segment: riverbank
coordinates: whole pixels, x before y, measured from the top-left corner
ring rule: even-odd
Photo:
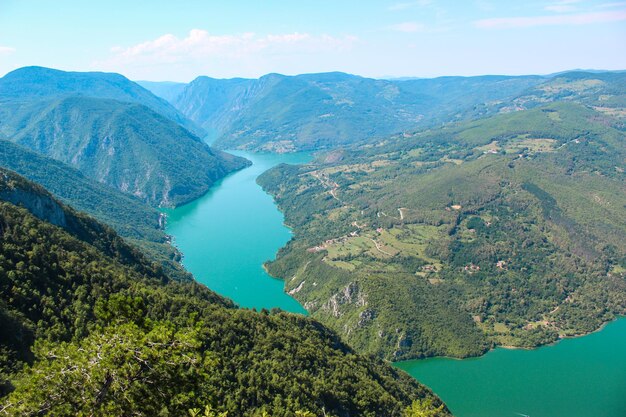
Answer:
[[[284,292],[284,282],[268,275],[263,268],[263,263],[274,257],[277,251],[289,241],[292,232],[284,224],[284,217],[277,209],[272,198],[256,184],[256,178],[263,172],[280,163],[304,163],[312,157],[308,154],[252,154],[236,151],[232,153],[250,159],[253,164],[224,178],[204,196],[186,205],[166,211],[168,218],[165,231],[173,237],[173,243],[184,255],[184,266],[199,281],[218,293],[231,299],[241,307],[261,309],[279,307],[283,310],[306,315],[306,310],[293,298]]]
[[[596,331],[583,337],[562,339],[557,343],[533,349],[507,349],[499,347],[480,357],[466,359],[446,358],[433,358],[393,363],[397,368],[402,369],[428,386],[443,399],[456,417],[485,417],[514,416],[518,413],[541,417],[623,417],[626,413],[626,400],[623,395],[626,390],[626,318],[621,317],[604,325],[601,331]]]

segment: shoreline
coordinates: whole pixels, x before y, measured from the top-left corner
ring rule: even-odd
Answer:
[[[530,351],[548,347],[554,346],[565,340],[580,338],[601,332],[608,325],[622,319],[626,319],[626,316],[616,315],[616,317],[609,321],[602,323],[600,327],[590,332],[576,335],[560,337],[554,342],[533,347],[522,347],[507,345],[497,345],[478,356],[471,356],[462,358],[445,356],[433,356],[422,358],[409,359],[397,361],[388,361],[393,365],[402,363],[427,360],[432,359],[442,359],[457,360],[459,361],[482,358],[489,353],[498,349],[513,350],[519,350]]]

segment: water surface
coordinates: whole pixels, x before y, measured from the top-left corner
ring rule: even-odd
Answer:
[[[457,417],[513,417],[523,415],[534,417],[626,417],[626,319],[621,319],[606,326],[602,331],[580,338],[564,340],[558,344],[530,351],[497,349],[480,358],[461,360],[439,358],[406,362],[395,364],[433,389],[448,405]],[[269,308],[275,307],[298,313],[306,313],[298,302],[283,292],[283,281],[271,278],[262,268],[263,262],[274,257],[277,250],[290,239],[291,233],[283,223],[284,218],[268,195],[256,183],[256,178],[264,171],[280,163],[303,163],[311,158],[306,154],[256,154],[236,152],[253,161],[253,166],[228,176],[203,197],[187,205],[168,211],[167,232],[175,237],[175,244],[184,254],[184,264],[197,280],[244,307]]]
[[[603,330],[583,337],[564,340],[556,344],[533,350],[510,350],[498,348],[479,358],[460,360],[441,358],[402,362],[395,365],[430,387],[442,398],[457,417],[513,417],[523,415],[534,417],[626,417],[626,318],[622,318],[607,325]]]
[[[257,154],[242,152],[231,152],[253,161],[253,165],[230,175],[215,185],[209,193],[189,204],[168,211],[166,232],[174,237],[174,243],[184,254],[183,264],[193,274],[196,279],[218,293],[232,299],[242,307],[268,308],[277,307],[288,311],[306,314],[306,310],[294,299],[283,292],[283,281],[270,277],[262,267],[263,262],[274,258],[276,253],[291,237],[291,231],[283,224],[284,218],[275,205],[271,196],[265,193],[256,183],[256,178],[263,172],[280,163],[304,163],[311,159],[310,154]]]

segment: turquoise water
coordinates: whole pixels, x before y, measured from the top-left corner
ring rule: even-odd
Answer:
[[[283,281],[272,278],[262,268],[263,262],[274,258],[276,253],[291,237],[291,231],[283,224],[284,218],[275,205],[272,198],[256,184],[256,178],[263,172],[280,163],[304,163],[311,159],[310,154],[255,154],[240,152],[231,152],[245,157],[253,162],[252,166],[230,175],[214,186],[209,193],[189,204],[167,211],[167,233],[174,237],[174,243],[184,254],[183,264],[199,281],[218,293],[232,299],[240,306],[259,309],[277,307],[289,311],[306,314],[306,310],[294,299],[283,292]]]
[[[555,345],[529,351],[497,349],[480,358],[461,360],[437,358],[395,364],[433,389],[448,405],[457,417],[512,417],[523,415],[534,417],[626,417],[626,319],[621,319],[608,325],[601,331],[585,337],[565,340]],[[253,166],[230,175],[203,197],[185,206],[169,211],[167,232],[174,237],[176,246],[184,253],[184,264],[200,282],[244,307],[267,308],[278,307],[284,310],[305,314],[305,310],[292,298],[283,292],[283,282],[269,277],[262,268],[263,262],[274,257],[278,249],[288,241],[291,235],[273,201],[255,182],[259,174],[280,163],[303,163],[311,158],[306,154],[254,154],[237,152],[253,162]]]
[[[603,330],[583,337],[563,340],[557,344],[533,350],[510,350],[499,348],[479,358],[460,360],[440,358],[402,362],[395,365],[430,387],[442,398],[457,417],[512,417],[523,415],[534,417],[626,417],[626,319],[622,318],[607,325]]]

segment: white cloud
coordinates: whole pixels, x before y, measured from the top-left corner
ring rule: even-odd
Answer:
[[[225,69],[231,69],[242,75],[255,76],[259,73],[278,71],[287,71],[296,64],[302,56],[313,57],[320,55],[344,54],[359,40],[354,36],[349,35],[338,37],[324,34],[318,35],[296,32],[292,33],[259,35],[251,32],[236,34],[214,35],[203,29],[192,29],[187,36],[181,38],[171,34],[165,34],[155,39],[128,46],[116,46],[110,49],[110,58],[92,63],[92,69],[122,71],[134,77],[150,77],[151,71],[158,72],[166,67],[170,68],[170,72],[179,70],[186,74],[194,71],[196,75],[203,73],[218,76],[233,72]]]
[[[555,4],[553,5],[549,5],[545,7],[545,11],[550,11],[558,13],[563,13],[576,11],[579,9],[575,6],[562,4]]]
[[[545,10],[557,13],[566,13],[580,10],[576,4],[581,3],[581,0],[561,0],[544,7]]]
[[[540,26],[569,25],[582,25],[598,23],[606,23],[626,20],[626,10],[618,10],[620,11],[604,12],[582,13],[576,14],[556,15],[525,17],[515,17],[493,18],[478,20],[473,22],[475,27],[483,29],[495,29],[524,28]]]
[[[13,53],[14,51],[15,53],[15,48],[4,46],[0,46],[0,55],[8,55]]]
[[[400,11],[410,9],[414,7],[423,7],[431,5],[433,2],[433,0],[416,0],[418,1],[406,2],[396,3],[388,7],[388,10],[393,11]]]
[[[391,30],[399,32],[410,33],[421,32],[425,30],[425,26],[423,24],[415,22],[404,22],[389,26]]]
[[[224,56],[235,57],[247,54],[263,51],[274,53],[317,50],[322,49],[340,49],[348,47],[357,40],[354,36],[347,36],[338,38],[327,35],[314,36],[307,33],[271,34],[259,36],[251,32],[233,35],[212,35],[207,31],[199,29],[192,29],[186,37],[181,39],[171,34],[164,35],[156,39],[144,42],[128,47],[114,47],[110,49],[114,55],[114,59],[129,60],[140,58],[169,62],[192,57],[199,58],[206,58],[214,56]]]
[[[598,8],[603,9],[613,8],[622,7],[626,6],[626,1],[621,1],[623,2],[613,2],[600,4],[596,7]]]

